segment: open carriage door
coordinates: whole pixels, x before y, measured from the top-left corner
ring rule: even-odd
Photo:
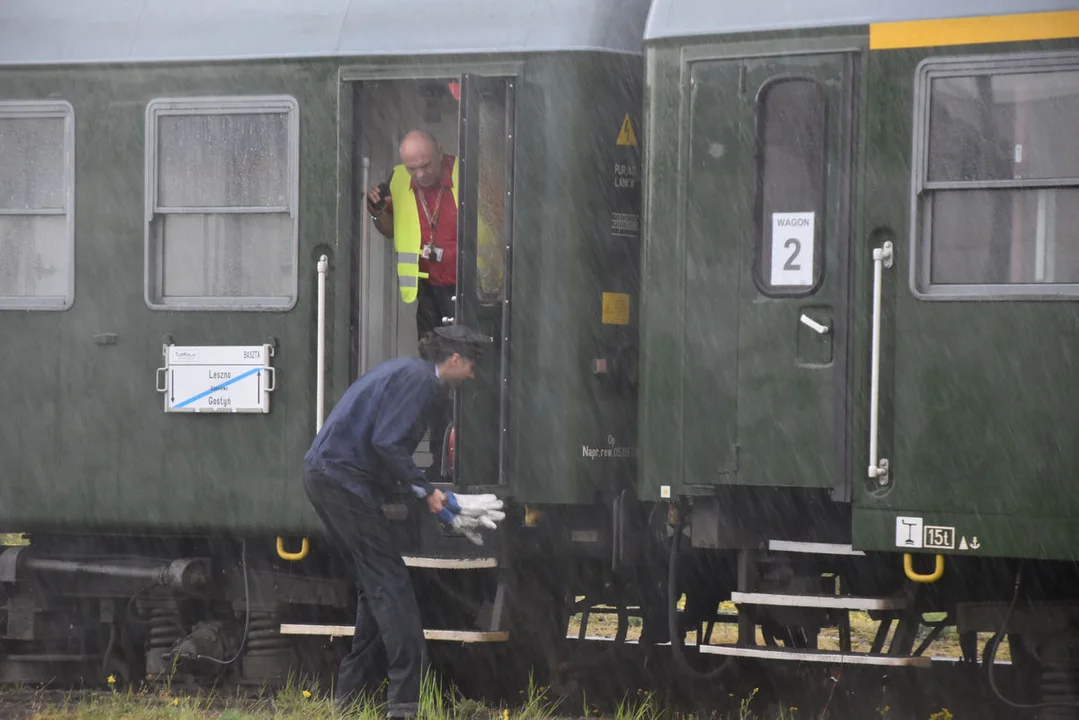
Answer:
[[[458,279],[454,321],[474,328],[492,337],[495,342],[476,367],[476,380],[464,384],[454,395],[453,479],[455,486],[488,486],[505,484],[508,439],[510,251],[512,228],[512,194],[514,143],[514,79],[464,74],[461,80],[458,222]]]

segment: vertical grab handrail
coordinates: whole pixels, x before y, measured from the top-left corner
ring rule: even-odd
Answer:
[[[322,255],[317,264],[318,291],[317,304],[317,338],[316,361],[316,433],[322,429],[324,413],[325,391],[325,329],[326,307],[325,303],[326,285],[326,275],[328,271],[328,259],[327,255]],[[276,550],[279,558],[289,561],[298,561],[304,559],[308,554],[310,546],[309,538],[303,537],[300,551],[293,553],[285,550],[283,538],[279,535],[276,539]]]
[[[360,214],[365,218],[361,224],[360,277],[360,313],[359,317],[360,339],[357,375],[361,375],[367,370],[369,347],[369,315],[370,273],[371,249],[370,244],[372,219],[367,212],[366,205],[366,197],[359,199],[364,206],[364,211]],[[362,157],[361,186],[365,193],[369,187],[371,162],[369,157]]]
[[[321,430],[323,422],[325,398],[325,327],[326,307],[325,303],[326,287],[326,276],[328,269],[328,259],[327,255],[322,255],[317,263],[318,283],[317,316],[316,400],[316,433]]]
[[[893,246],[891,241],[885,241],[882,247],[874,249],[872,254],[874,266],[873,294],[872,337],[870,432],[869,445],[869,461],[868,474],[869,478],[879,479],[880,485],[885,485],[888,472],[888,459],[878,459],[879,404],[880,340],[882,282],[883,268],[891,268],[893,261]]]

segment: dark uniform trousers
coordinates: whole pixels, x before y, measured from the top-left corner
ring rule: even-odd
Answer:
[[[428,332],[443,325],[442,318],[455,316],[455,304],[452,298],[456,292],[456,286],[434,286],[422,280],[419,283],[416,315],[418,338],[422,338]],[[430,448],[432,455],[432,464],[427,474],[429,482],[437,482],[440,471],[444,437],[446,429],[450,422],[452,410],[451,394],[440,390],[433,399],[428,409],[426,419],[430,435]]]
[[[442,317],[455,317],[455,305],[453,298],[456,293],[456,285],[440,286],[431,285],[425,280],[420,280],[417,295],[417,337],[421,338],[428,332],[443,325]]]
[[[369,479],[359,478],[360,494],[351,490],[309,466],[304,473],[304,485],[307,496],[327,529],[331,540],[352,570],[359,590],[355,630],[350,654],[342,661],[337,680],[336,701],[340,706],[360,698],[360,694],[372,697],[385,677],[389,678],[387,711],[391,717],[412,717],[417,713],[422,677],[427,668],[426,648],[420,613],[408,571],[392,537],[388,521],[382,511],[382,494]]]

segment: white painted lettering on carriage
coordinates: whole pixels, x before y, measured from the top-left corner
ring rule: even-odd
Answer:
[[[897,516],[895,526],[895,543],[897,547],[919,549],[923,547],[923,518],[919,517]]]
[[[632,164],[614,164],[614,187],[621,189],[632,189],[636,188],[638,173],[638,169],[636,165]]]
[[[612,435],[608,435],[606,439],[606,447],[600,446],[594,447],[587,445],[582,445],[582,457],[590,460],[603,459],[615,459],[630,458],[634,456],[636,448],[632,447],[619,446],[616,438]]]
[[[167,358],[165,390],[167,412],[268,412],[269,393],[274,387],[273,370],[269,365],[269,349],[264,346],[222,346],[188,347],[169,346],[166,353]]]
[[[972,536],[970,542],[968,543],[966,536],[962,536],[958,548],[961,551],[977,550],[982,546],[977,536]]]
[[[617,440],[614,435],[606,435],[606,447],[593,447],[586,445],[581,445],[581,457],[590,460],[607,460],[627,458],[632,458],[633,454],[637,452],[637,448],[627,447],[620,447]]]
[[[617,237],[626,237],[635,238],[639,236],[640,217],[634,213],[611,212],[611,235]]]
[[[923,532],[923,547],[926,549],[954,549],[955,545],[955,526],[939,526],[925,525]]]
[[[620,459],[633,457],[635,448],[629,447],[595,447],[586,445],[582,445],[582,457],[590,460],[605,459]]]
[[[771,270],[769,284],[773,287],[811,287],[814,281],[815,241],[815,212],[796,212],[792,213],[772,213],[772,237]]]

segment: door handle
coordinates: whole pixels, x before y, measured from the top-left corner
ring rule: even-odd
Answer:
[[[819,334],[823,335],[829,333],[831,329],[827,326],[817,322],[805,314],[803,313],[800,318],[800,322]]]

